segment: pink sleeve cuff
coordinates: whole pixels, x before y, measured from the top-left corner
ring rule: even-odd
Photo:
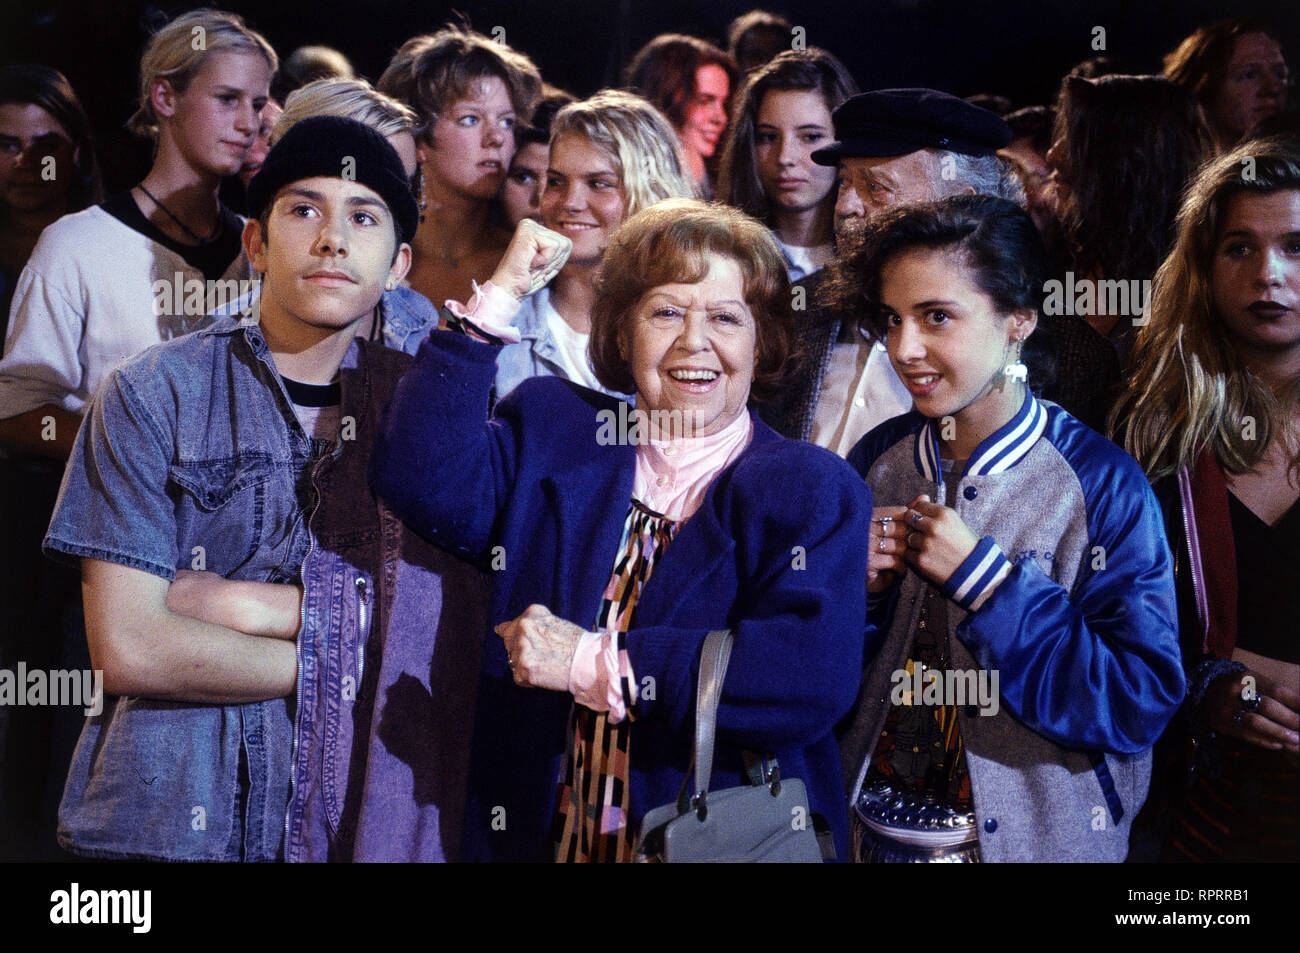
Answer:
[[[569,689],[578,703],[590,709],[607,713],[610,723],[620,723],[627,715],[619,674],[617,641],[613,635],[588,632],[581,637],[572,661],[569,676]]]
[[[488,281],[481,284],[472,281],[475,293],[468,307],[454,300],[446,300],[445,307],[457,318],[466,319],[482,330],[508,343],[518,343],[521,339],[519,332],[511,323],[521,308],[521,302],[503,289]]]

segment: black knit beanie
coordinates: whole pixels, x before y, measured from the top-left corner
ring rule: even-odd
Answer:
[[[360,122],[338,116],[316,116],[296,122],[270,151],[257,175],[251,181],[246,192],[249,216],[258,219],[282,188],[301,179],[321,176],[351,179],[369,187],[383,199],[394,217],[399,241],[410,242],[417,228],[419,211],[399,156],[383,135]]]

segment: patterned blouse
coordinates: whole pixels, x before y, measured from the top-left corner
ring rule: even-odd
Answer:
[[[575,704],[571,711],[567,768],[559,790],[553,833],[557,846],[556,859],[561,862],[630,862],[633,858],[628,799],[631,722],[635,720],[635,696],[629,680],[626,640],[637,601],[657,562],[681,524],[654,512],[633,498],[626,520],[618,555],[596,619],[595,630],[616,634],[623,695],[628,718],[611,724],[606,714]]]

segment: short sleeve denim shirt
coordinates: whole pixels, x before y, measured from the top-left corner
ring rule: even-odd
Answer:
[[[44,548],[49,554],[109,560],[172,580],[178,568],[204,569],[238,581],[296,582],[309,547],[310,468],[324,446],[311,440],[300,427],[255,319],[226,317],[195,333],[146,350],[111,373],[90,406],[68,466]],[[202,705],[129,697],[108,697],[101,714],[88,719],[78,743],[60,810],[59,842],[83,855],[171,860],[274,860],[281,856],[290,786],[293,699],[237,705]]]

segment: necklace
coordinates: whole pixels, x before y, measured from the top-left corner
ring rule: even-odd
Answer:
[[[200,236],[189,227],[146,188],[141,181],[137,186],[149,199],[188,235],[201,245],[205,245],[215,240],[221,229],[221,223],[219,218],[215,230],[205,238]]]

